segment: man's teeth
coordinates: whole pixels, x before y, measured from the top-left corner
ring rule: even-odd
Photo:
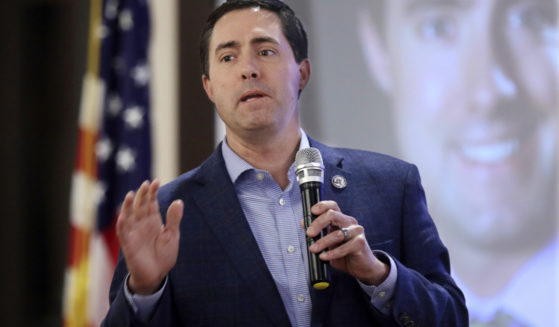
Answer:
[[[262,97],[262,95],[258,94],[253,94],[255,95],[250,95],[246,97],[245,97],[243,101],[247,102],[253,100],[253,99]]]
[[[495,163],[505,159],[513,155],[517,150],[519,146],[518,140],[511,140],[492,144],[482,145],[468,145],[462,146],[462,150],[463,154],[471,160],[486,163]]]

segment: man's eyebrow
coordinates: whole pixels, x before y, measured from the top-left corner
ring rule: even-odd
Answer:
[[[256,45],[264,43],[272,43],[278,45],[279,43],[277,40],[271,37],[256,37],[251,40],[251,44],[254,45]]]
[[[238,48],[240,47],[240,43],[236,41],[230,41],[219,44],[216,48],[215,51],[216,55],[220,50],[232,48]]]
[[[404,4],[405,12],[408,14],[419,10],[433,8],[457,8],[468,7],[472,5],[472,1],[468,0],[409,0]]]

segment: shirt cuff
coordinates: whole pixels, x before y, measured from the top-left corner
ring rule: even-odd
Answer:
[[[366,294],[370,296],[372,305],[384,314],[388,315],[392,308],[392,301],[397,279],[397,266],[391,257],[383,251],[378,250],[374,250],[373,253],[379,260],[387,264],[389,264],[390,270],[389,274],[385,280],[378,286],[372,285],[366,285],[357,279],[359,284]]]
[[[158,291],[150,295],[146,295],[132,294],[128,287],[128,280],[130,276],[129,272],[125,279],[124,288],[124,294],[134,313],[141,321],[146,321],[154,309],[162,295],[167,283],[167,278],[166,276],[162,287]]]

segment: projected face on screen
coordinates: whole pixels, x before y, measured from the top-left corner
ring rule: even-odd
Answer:
[[[400,0],[384,2],[382,24],[370,17],[362,17],[361,38],[372,76],[392,100],[397,137],[402,156],[419,165],[429,198],[429,206],[444,236],[458,238],[472,246],[488,249],[505,249],[526,248],[531,243],[544,243],[554,229],[553,202],[555,195],[555,142],[557,106],[558,38],[555,0],[495,1],[491,0],[459,1]]]
[[[505,310],[524,326],[548,326],[556,323],[558,261],[556,200],[557,196],[557,147],[559,47],[556,0],[370,0],[370,13],[358,13],[359,36],[370,75],[391,103],[395,134],[400,156],[418,165],[423,179],[429,207],[443,240],[450,250],[453,273],[464,291],[473,322],[490,322],[502,316]]]

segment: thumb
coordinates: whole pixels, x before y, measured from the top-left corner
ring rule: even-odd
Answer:
[[[179,225],[181,220],[182,220],[184,204],[182,200],[176,200],[172,202],[172,203],[168,208],[166,217],[167,217],[166,223],[166,227],[172,230],[178,230]]]

